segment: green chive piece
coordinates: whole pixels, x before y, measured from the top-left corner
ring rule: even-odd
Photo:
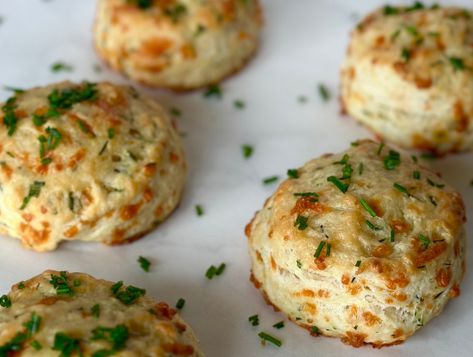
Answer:
[[[323,249],[326,244],[326,242],[325,241],[321,241],[318,246],[315,252],[314,256],[315,258],[319,258],[321,253]]]
[[[221,263],[218,268],[213,265],[210,266],[207,270],[205,275],[209,280],[213,279],[214,276],[220,276],[224,271],[226,267],[226,265],[225,263]]]
[[[402,58],[404,62],[408,62],[410,60],[411,56],[411,50],[407,49],[408,48],[403,48],[401,52],[401,58]]]
[[[393,242],[395,241],[395,233],[394,229],[391,229],[390,234],[390,241]]]
[[[12,304],[11,301],[11,300],[8,295],[2,295],[0,298],[0,306],[6,308],[10,308]]]
[[[234,103],[233,102],[235,108],[240,109],[240,110],[245,108],[246,107],[246,103],[244,101],[240,100],[235,100]]]
[[[253,326],[258,326],[259,324],[259,316],[257,314],[250,316],[248,319],[248,320],[251,324]]]
[[[264,341],[266,341],[271,343],[278,347],[281,347],[282,345],[282,341],[264,332],[261,332],[257,335]]]
[[[96,318],[99,318],[100,316],[101,309],[99,304],[96,304],[92,306],[91,311],[91,315]]]
[[[185,299],[181,298],[180,297],[176,304],[176,308],[180,310],[183,308],[186,302]]]
[[[452,66],[454,69],[454,71],[460,71],[465,69],[465,65],[463,59],[456,57],[449,57],[449,61]]]
[[[268,177],[264,179],[263,180],[263,184],[267,185],[272,184],[278,181],[279,179],[279,177],[275,175],[275,176]]]
[[[361,260],[357,260],[356,264],[355,262],[355,267],[360,267],[361,263]]]
[[[327,243],[326,248],[326,256],[329,257],[331,253],[331,244],[329,243]]]
[[[308,217],[302,216],[303,215],[298,215],[295,221],[294,226],[297,227],[298,230],[305,230],[308,226]]]
[[[331,94],[328,88],[323,84],[319,84],[318,87],[318,91],[321,98],[324,102],[328,102],[331,98]]]
[[[287,176],[291,179],[295,179],[299,178],[299,174],[297,169],[288,169],[287,172]]]
[[[219,85],[215,84],[208,87],[204,94],[204,97],[209,98],[213,97],[219,99],[221,99],[223,95],[222,91]]]
[[[204,209],[202,205],[198,204],[199,205],[195,205],[195,211],[197,216],[199,216],[199,217],[204,215]]]
[[[296,264],[299,269],[303,268],[302,267],[302,262],[300,260],[296,260]]]
[[[393,170],[399,166],[401,162],[400,153],[393,150],[390,150],[388,155],[384,158],[384,167],[388,170]]]
[[[292,194],[297,197],[312,197],[317,198],[320,196],[315,192],[299,192]]]
[[[141,256],[138,258],[138,262],[140,266],[143,271],[148,272],[150,271],[151,262],[147,259]]]
[[[246,144],[241,146],[243,157],[246,159],[250,158],[252,156],[254,149],[252,146]]]
[[[273,327],[277,329],[280,329],[284,328],[285,324],[284,325],[284,321],[279,321],[281,322],[276,323],[271,327]]]
[[[413,178],[417,180],[419,180],[421,177],[421,175],[419,171],[415,170],[413,173]]]
[[[376,213],[369,205],[364,199],[360,198],[359,201],[360,203],[363,207],[372,217],[376,217],[377,215]]]
[[[340,181],[337,177],[333,176],[329,176],[327,179],[327,181],[333,183],[342,193],[346,193],[349,187],[349,184],[346,184]]]
[[[424,235],[423,234],[419,234],[418,239],[422,244],[425,249],[427,249],[430,243],[431,242],[429,238],[428,238]]]
[[[64,72],[71,72],[73,71],[73,67],[70,65],[66,63],[58,61],[58,62],[53,63],[50,68],[52,72],[56,72],[55,73],[63,71]]]
[[[408,188],[406,188],[398,183],[394,183],[393,186],[396,189],[401,192],[406,194],[406,195],[410,196],[410,194],[407,189]]]
[[[23,210],[28,204],[33,197],[39,197],[42,187],[45,186],[45,182],[39,181],[34,181],[34,183],[30,186],[28,194],[23,200],[21,207],[20,205],[20,210]]]
[[[383,142],[381,142],[378,147],[377,153],[378,157],[381,153],[385,145]]]
[[[377,226],[368,220],[365,220],[365,222],[370,229],[375,230],[382,230],[382,227]]]

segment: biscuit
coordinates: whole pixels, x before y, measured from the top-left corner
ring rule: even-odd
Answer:
[[[130,241],[148,232],[165,219],[176,207],[180,199],[186,175],[186,163],[180,138],[167,116],[158,104],[152,100],[141,96],[131,87],[116,86],[109,83],[88,83],[76,84],[64,82],[17,93],[2,106],[3,123],[0,127],[0,233],[21,239],[24,246],[39,251],[54,250],[61,240],[99,241],[108,244],[118,244]]]
[[[358,347],[366,343],[377,347],[400,343],[441,312],[449,299],[458,296],[465,266],[465,211],[461,196],[429,169],[388,147],[367,140],[356,142],[348,151],[335,155],[327,155],[309,162],[296,171],[298,177],[284,181],[246,228],[252,264],[252,280],[268,301],[297,324],[310,329],[312,333],[340,338],[343,342]]]
[[[441,155],[446,153],[473,149],[473,71],[473,29],[472,12],[461,8],[433,6],[428,8],[417,3],[410,7],[394,7],[388,6],[379,9],[365,17],[353,31],[341,74],[342,106],[347,113],[383,139],[405,147],[428,151]]]
[[[243,67],[257,50],[262,22],[261,9],[257,0],[219,0],[201,1],[193,0],[165,1],[159,0],[151,1],[99,0],[94,35],[95,46],[99,54],[111,67],[127,76],[131,79],[150,86],[171,88],[177,90],[189,90],[216,83]]]
[[[114,283],[94,278],[88,274],[60,272],[51,270],[24,282],[15,285],[10,293],[2,297],[4,303],[0,309],[0,355],[31,356],[57,356],[62,352],[61,356],[79,355],[84,356],[155,356],[160,357],[183,356],[203,356],[199,349],[197,340],[192,330],[180,317],[175,310],[163,302],[157,302],[145,294],[145,290],[131,286],[124,286],[122,282]]]

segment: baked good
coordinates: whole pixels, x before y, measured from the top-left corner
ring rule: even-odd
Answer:
[[[398,7],[386,6],[377,10],[365,17],[353,31],[345,60],[342,67],[342,102],[344,110],[351,116],[369,128],[379,137],[405,147],[428,151],[441,155],[451,152],[473,149],[473,71],[473,12],[462,8],[433,6],[429,8],[417,3],[409,7]]]
[[[113,68],[134,80],[147,85],[182,90],[194,89],[216,83],[240,69],[253,55],[258,48],[259,36],[262,24],[262,15],[258,0],[210,0],[206,1],[192,0],[181,0],[177,1],[159,0],[132,1],[122,0],[99,0],[94,35],[95,45],[100,56]]]
[[[70,273],[49,270],[29,280],[15,285],[10,293],[1,298],[8,302],[0,307],[0,356],[10,356],[12,352],[16,356],[73,356],[77,355],[98,357],[109,356],[152,356],[163,357],[186,356],[203,356],[199,349],[197,340],[192,330],[180,317],[176,311],[163,302],[157,302],[146,294],[145,290],[132,286],[124,286],[122,281],[117,283],[96,279],[84,273]]]
[[[434,173],[409,157],[386,146],[369,141],[358,141],[348,151],[335,155],[327,155],[309,162],[297,170],[297,178],[288,179],[281,184],[246,228],[252,264],[252,280],[269,302],[295,322],[317,334],[341,338],[343,342],[357,347],[367,343],[377,347],[400,343],[441,312],[449,299],[459,295],[459,287],[465,268],[465,211],[461,196]]]
[[[133,88],[117,86],[109,83],[87,83],[77,84],[63,82],[18,93],[1,106],[3,122],[0,126],[0,233],[21,239],[24,246],[40,251],[54,250],[61,240],[99,241],[109,244],[129,242],[143,235],[165,219],[174,210],[180,199],[186,175],[186,164],[180,139],[167,116],[156,102],[137,93]]]

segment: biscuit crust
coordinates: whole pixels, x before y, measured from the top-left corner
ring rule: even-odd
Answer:
[[[124,0],[99,0],[94,32],[94,43],[99,54],[108,65],[135,81],[151,86],[168,88],[179,91],[191,90],[213,84],[236,72],[244,66],[257,50],[262,23],[262,12],[258,0],[241,1],[237,0],[212,0],[208,1],[192,0],[168,1],[154,1],[150,7],[144,9]]]
[[[340,338],[344,342],[356,347],[367,344],[378,347],[400,343],[441,312],[449,299],[458,296],[465,267],[465,210],[461,196],[425,166],[386,146],[366,140],[357,142],[348,151],[335,155],[329,155],[310,161],[298,170],[298,178],[285,180],[246,228],[252,265],[252,281],[271,304],[279,309],[297,324],[309,329],[313,327],[318,334]]]
[[[113,356],[153,356],[162,357],[187,356],[202,357],[197,340],[192,330],[180,317],[176,311],[163,302],[158,302],[140,292],[132,301],[117,297],[120,292],[142,290],[135,287],[118,286],[111,282],[94,278],[86,274],[61,272],[50,270],[27,281],[16,284],[8,295],[12,305],[7,308],[0,308],[0,351],[17,336],[29,330],[30,334],[19,344],[21,349],[16,349],[15,356],[57,356],[60,351],[57,347],[57,335],[61,334],[77,341],[77,349],[73,352],[80,352],[85,356],[91,356],[100,351],[114,351]],[[107,337],[109,332],[97,333],[101,329],[115,329],[115,339]],[[113,347],[112,342],[116,340],[121,335],[122,346]],[[36,321],[37,328],[26,327],[30,321]],[[42,349],[37,349],[38,344]]]
[[[418,5],[411,7],[383,7],[365,17],[353,31],[345,60],[342,66],[341,77],[342,105],[348,114],[366,126],[383,139],[405,147],[428,151],[441,155],[446,153],[473,149],[473,71],[473,29],[472,12],[461,8],[436,6],[427,8]]]
[[[141,236],[154,228],[168,216],[179,203],[185,180],[187,168],[181,141],[178,134],[162,108],[153,100],[141,96],[132,88],[103,83],[97,84],[65,82],[37,88],[14,95],[14,111],[16,121],[13,132],[9,135],[10,126],[2,125],[0,129],[0,180],[2,189],[0,193],[0,233],[21,239],[24,246],[39,251],[54,250],[60,241],[67,240],[99,241],[108,244],[122,244]],[[11,115],[11,111],[3,109],[3,117]],[[82,95],[79,99],[73,97]]]

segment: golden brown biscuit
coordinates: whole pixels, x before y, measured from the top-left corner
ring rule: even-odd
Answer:
[[[101,57],[116,70],[141,83],[157,87],[164,87],[180,90],[185,90],[197,88],[218,82],[242,67],[257,50],[262,22],[261,9],[257,0],[210,0],[206,1],[194,0],[157,0],[153,1],[99,0],[94,37],[96,47]]]
[[[65,82],[18,93],[2,105],[3,123],[0,127],[0,232],[20,239],[25,246],[40,251],[53,250],[61,240],[100,241],[111,245],[128,242],[152,229],[172,212],[180,200],[186,174],[186,165],[182,145],[179,136],[166,115],[157,103],[150,99],[139,95],[133,88],[117,86],[107,83],[94,84],[88,83],[76,84]]]
[[[0,356],[8,356],[12,355],[25,357],[34,356],[73,356],[77,355],[94,357],[115,356],[129,357],[136,356],[174,357],[181,356],[197,357],[204,355],[199,351],[198,342],[191,328],[180,318],[176,311],[163,302],[158,302],[145,295],[145,290],[131,286],[124,286],[122,282],[115,283],[96,279],[86,274],[61,272],[51,270],[29,280],[15,285],[10,293],[2,297],[3,304],[0,308]]]
[[[461,196],[430,170],[412,159],[389,148],[370,141],[360,141],[347,151],[336,155],[327,155],[309,162],[297,171],[298,178],[285,180],[267,201],[246,229],[252,262],[252,280],[270,302],[296,323],[309,329],[314,333],[341,338],[343,342],[357,347],[367,343],[378,346],[400,343],[441,312],[449,299],[459,295],[459,287],[464,271],[465,241],[465,211]]]
[[[466,9],[450,7],[427,7],[417,4],[410,7],[396,7],[386,6],[375,11],[363,19],[352,34],[346,58],[342,68],[342,102],[347,113],[365,125],[382,138],[405,147],[430,151],[440,154],[456,151],[473,149],[473,29],[472,12]]]

